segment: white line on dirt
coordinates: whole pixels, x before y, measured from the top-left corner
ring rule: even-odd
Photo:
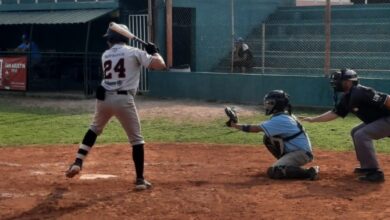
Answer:
[[[5,162],[0,162],[0,166],[4,166],[2,165],[6,166],[17,167],[22,166],[20,164]]]

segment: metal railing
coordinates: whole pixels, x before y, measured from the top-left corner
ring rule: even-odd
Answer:
[[[139,38],[147,42],[150,41],[149,38],[150,33],[148,33],[148,26],[147,28],[148,20],[148,15],[146,14],[139,14],[137,15],[129,15],[129,28],[132,33]],[[139,87],[139,91],[142,92],[147,92],[148,90],[148,71],[144,66],[141,70]],[[134,47],[136,47],[141,49],[144,47],[138,42],[134,41],[130,41],[130,45]]]

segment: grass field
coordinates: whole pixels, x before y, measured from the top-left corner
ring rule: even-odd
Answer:
[[[53,107],[24,106],[18,102],[13,102],[9,100],[0,99],[0,146],[13,146],[37,144],[76,144],[80,141],[89,125],[93,112],[75,108],[71,109],[64,109]],[[158,142],[189,142],[212,143],[235,144],[248,144],[252,145],[259,144],[262,136],[257,134],[248,134],[224,127],[225,116],[222,113],[221,116],[210,121],[199,121],[173,120],[160,114],[159,117],[142,119],[142,124],[143,134],[147,141]],[[351,139],[349,135],[351,128],[360,123],[358,119],[353,116],[343,119],[339,119],[331,122],[323,123],[303,123],[311,139],[313,146],[323,149],[330,149],[339,151],[352,150]],[[112,120],[102,134],[98,139],[97,143],[127,142],[126,136],[117,120]],[[254,124],[267,119],[261,112],[253,116],[240,117],[241,122]],[[376,142],[378,152],[390,152],[388,147],[390,143],[390,139],[383,139]],[[318,110],[300,110],[295,113],[298,115],[313,115],[321,112]]]

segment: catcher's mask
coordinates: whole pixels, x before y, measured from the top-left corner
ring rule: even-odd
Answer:
[[[353,81],[355,86],[356,85],[358,84],[358,79],[357,74],[354,70],[350,69],[341,69],[341,70],[334,72],[330,75],[330,83],[331,87],[333,87],[335,92],[343,92],[343,81],[348,80]]]
[[[274,90],[265,95],[264,100],[264,104],[265,114],[268,115],[274,114],[280,112],[284,112],[287,108],[288,113],[291,114],[291,106],[289,102],[289,95],[282,90]]]
[[[127,43],[129,41],[128,38],[114,31],[113,31],[109,28],[108,28],[106,33],[103,36],[108,42],[113,43]],[[121,27],[127,30],[129,30],[127,26],[123,24],[119,24]]]

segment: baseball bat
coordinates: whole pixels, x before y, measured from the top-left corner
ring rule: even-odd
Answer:
[[[147,43],[136,36],[128,30],[122,27],[118,24],[114,22],[110,22],[109,25],[110,30],[115,31],[115,32],[120,34],[130,39],[130,40],[134,40],[140,43],[144,46],[148,45],[147,44]]]

